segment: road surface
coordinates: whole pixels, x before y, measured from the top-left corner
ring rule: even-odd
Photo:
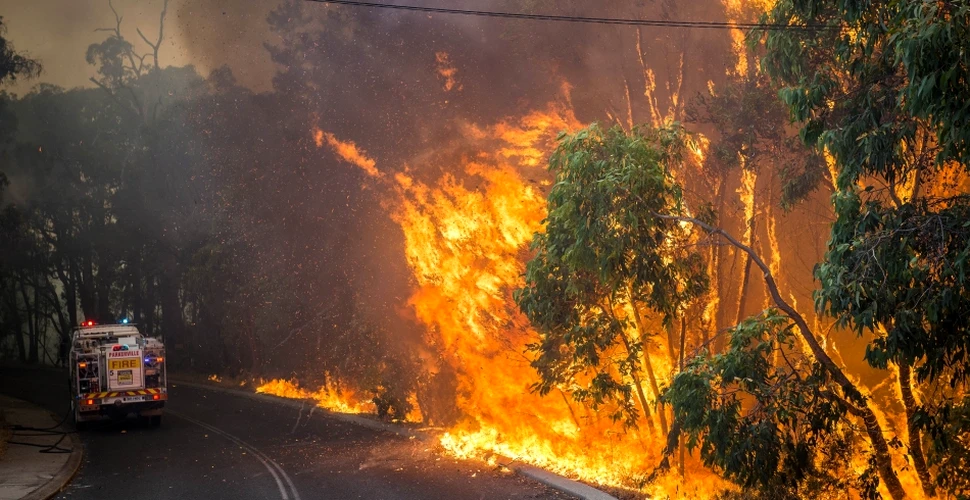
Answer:
[[[122,424],[104,423],[80,434],[86,452],[79,474],[57,498],[66,500],[99,499],[147,500],[151,499],[210,500],[278,499],[287,500],[336,499],[558,499],[570,497],[531,480],[475,462],[459,461],[434,453],[426,443],[341,422],[318,412],[301,411],[285,406],[210,390],[170,384],[168,404],[161,428],[154,428],[134,420]],[[0,367],[0,392],[39,404],[62,416],[69,411],[66,373],[46,368]]]

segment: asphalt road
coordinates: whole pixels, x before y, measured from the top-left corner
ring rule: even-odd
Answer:
[[[86,450],[80,473],[56,499],[178,499],[233,500],[256,499],[308,500],[313,499],[522,499],[572,498],[531,480],[475,462],[458,461],[434,452],[428,444],[334,420],[321,412],[298,411],[287,406],[240,397],[216,391],[169,384],[169,402],[160,428],[153,428],[136,420],[120,423],[104,423],[80,434]],[[42,368],[0,367],[0,392],[39,404],[62,416],[70,410],[65,372]]]

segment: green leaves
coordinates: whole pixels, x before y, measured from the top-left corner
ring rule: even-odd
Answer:
[[[970,327],[965,314],[970,298],[967,292],[968,260],[970,256],[970,228],[964,223],[970,216],[970,205],[958,204],[935,210],[923,200],[894,209],[877,202],[861,204],[858,195],[846,195],[841,207],[843,215],[834,226],[825,262],[817,268],[816,274],[822,285],[816,296],[816,307],[858,331],[875,331],[876,337],[867,350],[867,359],[874,367],[886,367],[888,362],[916,364],[916,372],[921,380],[938,378],[945,373],[962,384],[970,375]]]
[[[966,264],[970,251],[970,233],[966,224],[970,211],[965,185],[948,179],[966,179],[970,155],[970,6],[965,2],[815,2],[781,0],[764,20],[777,23],[799,18],[810,24],[839,25],[839,29],[798,32],[778,31],[763,34],[767,49],[762,68],[786,89],[780,94],[795,120],[802,123],[801,138],[809,145],[832,156],[838,174],[833,202],[836,216],[824,261],[815,268],[821,287],[816,294],[816,309],[837,319],[838,325],[874,335],[865,352],[871,367],[912,366],[919,381],[943,388],[943,395],[963,395],[970,376],[970,309]],[[968,443],[934,438],[928,454],[932,463],[951,466],[970,454]],[[938,419],[937,430],[966,435],[970,430],[970,421]],[[933,397],[923,409],[932,416],[946,413],[952,404]],[[967,492],[958,488],[955,481],[947,486],[953,493]],[[942,470],[936,478],[941,485],[947,481]]]
[[[670,406],[689,450],[699,449],[704,463],[741,485],[761,491],[768,497],[798,497],[845,490],[851,449],[843,443],[849,436],[843,433],[844,408],[823,393],[825,380],[820,367],[800,354],[790,330],[790,319],[770,308],[758,316],[747,319],[728,332],[731,339],[728,351],[714,356],[705,351],[691,361],[683,372],[677,375],[662,397],[662,402]]]
[[[642,348],[627,304],[639,311],[655,313],[658,321],[669,321],[685,304],[705,292],[707,280],[704,267],[685,245],[691,235],[675,223],[655,216],[681,211],[682,192],[671,175],[685,148],[685,133],[677,126],[658,130],[642,127],[629,134],[618,128],[605,131],[595,125],[571,135],[560,135],[560,144],[549,161],[556,178],[548,197],[548,215],[544,233],[536,234],[532,246],[535,255],[526,267],[525,286],[514,294],[517,304],[540,332],[540,342],[531,347],[539,355],[533,363],[542,379],[534,388],[544,395],[555,387],[567,387],[576,399],[598,406],[607,403],[619,405],[623,418],[633,426],[639,415],[631,403],[632,381],[640,377]]]

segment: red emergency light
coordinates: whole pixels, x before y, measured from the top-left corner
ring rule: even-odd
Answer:
[[[81,326],[88,327],[95,326],[95,322],[92,320],[87,320],[83,322],[82,322]]]

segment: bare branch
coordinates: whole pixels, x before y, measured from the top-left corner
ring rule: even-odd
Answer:
[[[141,37],[143,41],[151,47],[153,48],[156,46],[152,42],[148,40],[146,36],[144,35],[140,29],[141,28],[136,28],[136,30],[137,34]]]
[[[118,37],[121,38],[120,28],[123,18],[118,12],[113,5],[112,1],[108,0],[109,7],[114,15],[115,16],[116,24],[115,32]]]
[[[167,11],[169,0],[164,0],[163,7],[160,13],[158,38],[156,42],[152,43],[143,33],[138,27],[136,31],[143,41],[153,49],[154,68],[160,68],[159,63],[159,52],[164,36],[164,21],[167,14]]]

